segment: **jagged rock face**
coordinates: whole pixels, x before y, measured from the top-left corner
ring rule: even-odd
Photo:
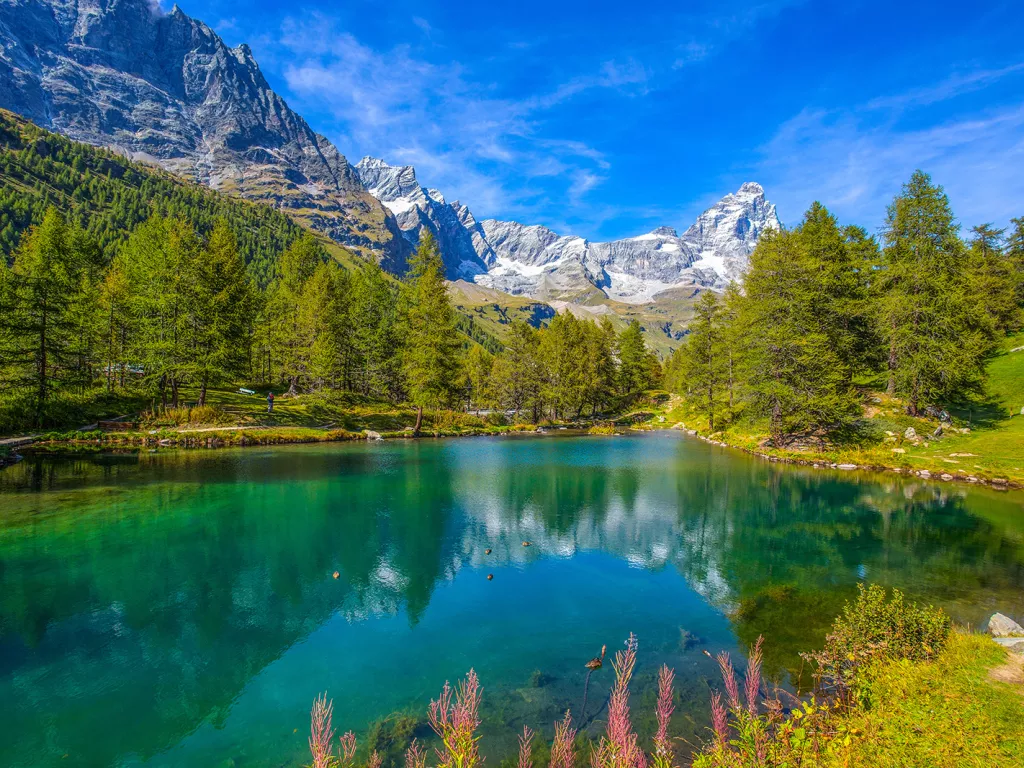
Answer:
[[[712,268],[727,281],[740,277],[746,269],[749,259],[762,233],[767,229],[780,229],[781,225],[774,205],[766,201],[763,188],[758,183],[748,182],[742,185],[737,193],[728,195],[698,217],[697,221],[683,234],[682,239],[699,257],[691,268]]]
[[[682,236],[670,227],[660,227],[645,235],[604,243],[592,243],[578,236],[560,235],[543,226],[490,219],[477,222],[466,206],[457,203],[447,204],[439,191],[422,189],[411,166],[390,166],[382,160],[366,157],[356,167],[366,188],[394,212],[406,237],[415,244],[424,229],[431,231],[439,242],[451,278],[469,280],[513,295],[526,295],[545,300],[561,300],[590,295],[595,289],[614,299],[627,302],[647,302],[660,293],[686,284],[720,288],[743,274],[756,243],[766,229],[781,228],[774,205],[767,202],[760,184],[748,182],[704,212]]]
[[[364,187],[345,157],[325,138],[317,133],[270,88],[246,44],[230,49],[210,28],[176,8],[164,15],[148,0],[0,0],[0,106],[19,112],[43,126],[91,144],[114,148],[135,158],[155,162],[173,172],[221,190],[290,210],[339,242],[400,272],[409,249],[394,219]]]
[[[418,184],[413,166],[392,166],[376,158],[364,157],[355,167],[364,186],[393,213],[405,237],[413,247],[417,246],[423,230],[431,232],[437,241],[444,257],[449,278],[456,279],[486,272],[487,268],[483,257],[490,254],[477,223],[467,207],[457,202],[448,203],[439,191],[425,189]]]

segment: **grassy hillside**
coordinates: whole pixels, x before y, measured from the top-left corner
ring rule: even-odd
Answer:
[[[515,320],[521,320],[537,328],[544,326],[556,312],[549,304],[526,297],[513,296],[459,279],[449,284],[449,295],[458,312],[473,320],[474,324],[485,333],[496,339],[502,339],[508,326]]]
[[[682,287],[661,293],[653,300],[645,303],[629,304],[612,300],[605,297],[593,297],[579,305],[569,305],[565,308],[581,317],[589,316],[596,317],[609,315],[618,329],[635,320],[641,325],[647,345],[666,360],[680,344],[693,313],[693,306],[702,289],[695,287]]]
[[[266,284],[272,277],[278,255],[303,232],[301,227],[285,214],[267,206],[240,200],[180,179],[155,167],[137,163],[109,151],[82,144],[45,130],[12,113],[0,109],[0,253],[9,258],[27,228],[40,223],[47,207],[53,205],[88,232],[105,252],[113,254],[136,226],[154,214],[190,221],[202,235],[208,233],[218,217],[228,221],[251,272],[260,284]],[[334,242],[320,236],[321,245],[342,265],[351,267],[359,263],[358,258]]]
[[[889,397],[870,386],[864,387],[863,417],[848,442],[819,451],[816,446],[784,449],[766,447],[767,425],[748,418],[740,411],[717,438],[731,445],[792,460],[896,468],[906,471],[927,470],[934,475],[966,480],[970,478],[1001,479],[1024,485],[1024,356],[1024,337],[1024,333],[1003,339],[999,352],[989,364],[986,393],[972,402],[951,410],[952,424],[941,424],[937,418],[908,416],[901,401]],[[673,398],[670,405],[655,416],[665,416],[665,422],[651,422],[662,427],[681,423],[706,435],[706,422],[696,416],[681,398]],[[915,429],[916,437],[906,437],[908,428]]]

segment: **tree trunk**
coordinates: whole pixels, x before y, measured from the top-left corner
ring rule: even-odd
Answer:
[[[729,360],[729,392],[730,422],[733,417],[734,405],[734,357],[730,349]]]
[[[713,434],[715,430],[714,427],[714,418],[713,395],[713,385],[709,380],[708,391],[708,406],[709,428],[709,433]]]
[[[897,358],[895,345],[893,342],[890,347],[888,362],[888,370],[887,393],[890,396],[894,396],[896,391],[895,372],[897,362]]]
[[[207,392],[207,383],[208,375],[204,372],[202,379],[200,392],[197,405],[201,407],[201,406],[205,406],[206,402]]]
[[[120,329],[119,358],[120,362],[119,379],[119,387],[123,390],[125,386],[125,356],[124,352],[126,339],[126,330],[123,324]]]
[[[413,432],[414,436],[419,436],[422,424],[423,412],[423,406],[417,406],[417,413],[416,420]]]
[[[110,313],[108,327],[108,347],[107,386],[108,392],[113,392],[113,367],[114,363],[113,359],[114,333],[114,317],[113,304],[112,302]]]
[[[171,406],[173,409],[177,409],[179,405],[179,383],[175,376],[170,379],[171,387],[171,391],[172,395],[171,400]]]
[[[290,381],[289,388],[287,392],[289,396],[297,396],[297,382],[298,376],[291,376]]]

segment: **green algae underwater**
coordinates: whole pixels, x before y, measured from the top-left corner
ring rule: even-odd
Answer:
[[[900,587],[910,599],[941,605],[959,622],[977,624],[993,611],[1024,613],[1024,494],[928,482],[890,474],[843,473],[774,464],[671,433],[610,437],[515,437],[31,458],[0,473],[0,764],[7,766],[298,766],[307,763],[308,708],[324,689],[335,701],[335,723],[396,761],[411,737],[430,743],[425,710],[444,684],[475,668],[484,686],[482,752],[493,766],[515,756],[515,736],[525,723],[550,740],[554,722],[569,707],[579,716],[587,663],[605,644],[612,654],[633,631],[640,642],[632,708],[643,740],[653,733],[657,666],[675,667],[678,696],[673,728],[683,752],[707,737],[709,688],[719,685],[717,666],[704,652],[730,651],[737,659],[763,633],[768,677],[791,687],[802,673],[798,652],[816,647],[860,580]],[[591,735],[600,731],[611,672],[608,664],[592,676],[584,721]]]

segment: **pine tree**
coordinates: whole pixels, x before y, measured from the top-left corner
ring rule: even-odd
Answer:
[[[135,230],[116,259],[130,286],[131,306],[135,330],[130,342],[133,365],[140,365],[144,373],[144,380],[154,388],[165,408],[168,404],[167,393],[170,388],[170,407],[178,407],[180,388],[190,371],[196,356],[190,345],[194,329],[190,322],[191,297],[194,289],[193,278],[201,252],[201,245],[194,230],[187,224],[154,217]]]
[[[334,263],[321,263],[304,284],[299,309],[299,325],[302,337],[309,350],[308,373],[314,388],[319,389],[344,380],[346,360],[347,317],[344,281],[339,269]]]
[[[728,357],[725,351],[724,336],[720,314],[721,306],[716,294],[710,291],[704,291],[694,308],[695,315],[689,326],[690,332],[682,349],[683,371],[687,387],[694,399],[696,410],[707,418],[710,432],[715,432],[715,418],[721,409],[722,392],[728,377]]]
[[[280,259],[280,274],[268,293],[266,319],[271,324],[270,337],[273,358],[282,378],[289,382],[288,394],[293,395],[298,393],[300,382],[309,375],[310,348],[303,335],[300,319],[300,306],[305,285],[325,258],[322,250],[312,235],[307,234],[297,240],[285,250]]]
[[[523,410],[530,410],[533,424],[538,421],[542,405],[541,392],[543,377],[539,351],[539,339],[537,331],[521,320],[514,320],[509,329],[505,351],[496,360],[492,370],[493,386],[497,401],[507,410],[512,410],[517,418]]]
[[[617,353],[619,365],[619,392],[625,396],[635,395],[653,386],[658,378],[658,361],[647,348],[643,338],[641,325],[634,319],[620,334],[617,341]]]
[[[226,221],[218,220],[201,255],[193,264],[189,294],[190,328],[192,360],[191,371],[192,377],[200,386],[198,405],[205,405],[208,386],[230,380],[240,375],[244,369],[247,358],[248,319],[252,310],[249,287],[244,263],[238,249],[236,240]]]
[[[33,389],[36,424],[42,425],[48,401],[61,376],[67,373],[76,330],[72,311],[81,283],[83,272],[82,253],[75,247],[80,241],[74,229],[55,208],[49,208],[39,226],[32,229],[16,254],[9,278],[9,300],[13,309],[6,320],[13,345],[12,364],[23,373],[15,376]]]
[[[114,263],[105,275],[99,291],[99,304],[102,317],[101,344],[101,353],[105,362],[104,373],[107,390],[112,393],[117,385],[123,386],[125,369],[127,362],[125,353],[127,340],[130,333],[130,285],[118,263]]]
[[[581,322],[568,312],[557,314],[540,336],[540,355],[544,372],[544,382],[542,388],[542,398],[551,409],[554,420],[571,414],[578,418],[587,399],[586,382],[586,349]]]
[[[401,342],[398,327],[397,302],[395,292],[385,277],[382,269],[375,263],[370,263],[353,275],[352,284],[351,316],[358,319],[353,332],[353,364],[356,388],[362,393],[397,400],[404,395],[399,354]]]
[[[1017,295],[1017,277],[1014,273],[1014,265],[1009,255],[1004,253],[1003,244],[1004,230],[995,229],[991,224],[984,224],[972,228],[973,237],[970,244],[969,262],[971,290],[989,317],[995,329],[1003,333],[1017,330],[1021,323],[1021,309]]]
[[[1012,228],[1006,243],[1006,255],[1010,263],[1010,269],[1015,287],[1018,305],[1024,307],[1024,217],[1011,219]]]
[[[889,207],[886,224],[883,267],[879,272],[879,328],[888,347],[889,392],[906,398],[910,415],[917,415],[924,403],[948,401],[980,389],[986,358],[992,347],[992,326],[974,297],[966,267],[968,258],[945,192],[926,174],[917,170]]]
[[[423,407],[428,406],[439,407],[451,403],[456,395],[461,343],[457,336],[454,310],[448,297],[444,266],[435,241],[429,233],[422,238],[416,254],[410,262],[409,282],[405,290],[404,323],[403,370],[412,402],[417,406],[417,417],[414,433],[418,434],[422,425]]]
[[[829,325],[823,325],[817,309],[820,284],[811,260],[795,232],[765,232],[752,255],[744,286],[746,293],[741,306],[739,322],[747,335],[743,353],[744,389],[754,413],[768,418],[771,438],[778,446],[793,435],[830,433],[845,427],[859,410],[856,393],[850,385],[849,371],[832,344]]]
[[[592,415],[606,408],[614,394],[618,372],[615,359],[616,335],[613,325],[607,317],[602,317],[600,323],[587,322],[583,324],[585,351],[585,395],[591,407]]]
[[[469,406],[478,412],[482,408],[488,407],[492,400],[492,372],[494,365],[494,356],[482,347],[474,344],[468,350],[463,368],[465,372]]]
[[[867,367],[864,351],[867,333],[866,291],[861,264],[867,254],[862,243],[855,243],[854,248],[834,217],[821,203],[813,202],[794,234],[798,239],[818,288],[810,297],[816,325],[827,337],[849,376]]]

